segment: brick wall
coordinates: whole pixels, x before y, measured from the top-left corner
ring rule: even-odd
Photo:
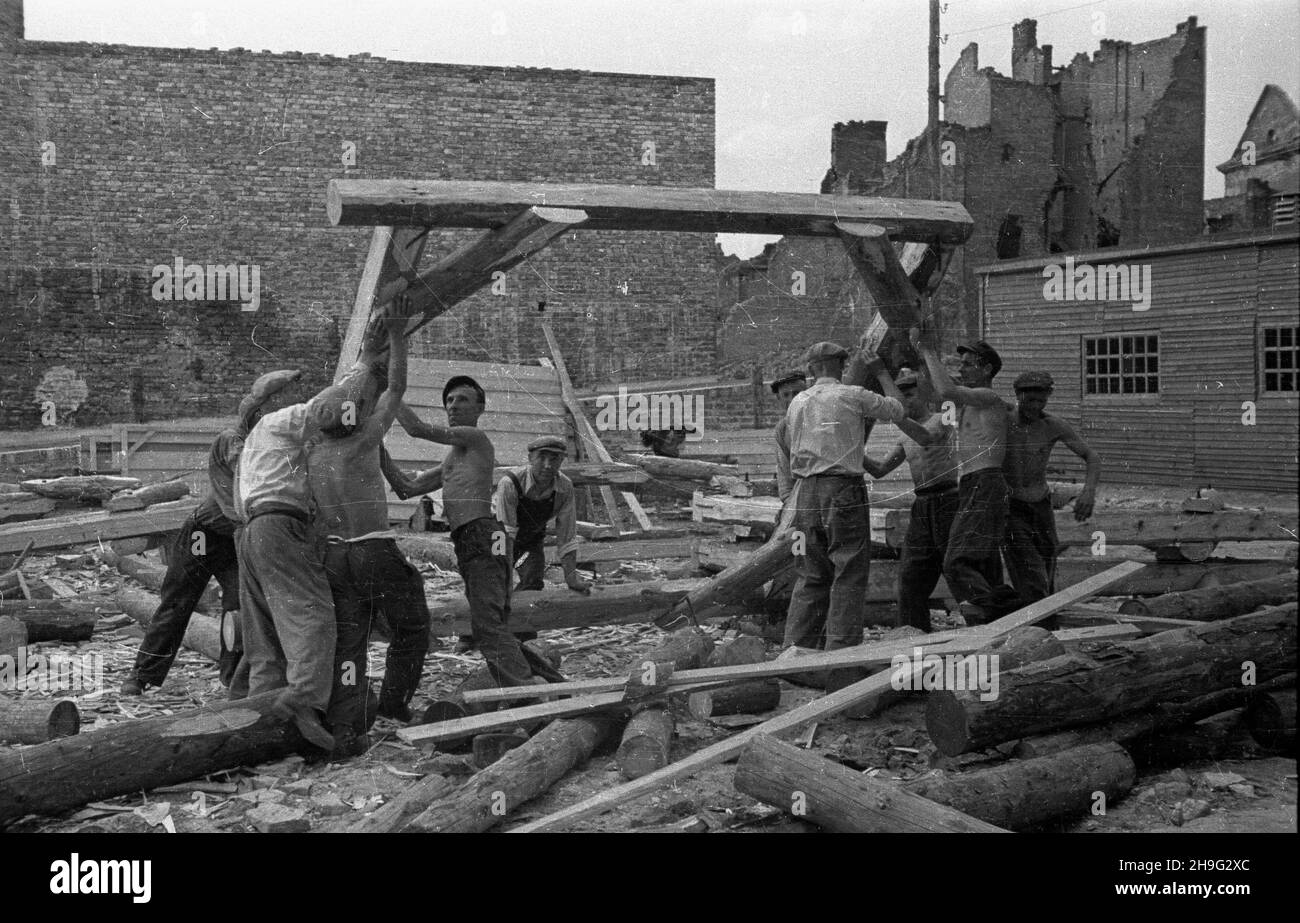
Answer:
[[[0,137],[0,267],[0,428],[39,424],[34,392],[53,368],[71,368],[88,387],[75,419],[82,424],[131,419],[130,380],[143,378],[149,417],[225,414],[254,373],[272,366],[302,366],[312,386],[328,383],[368,249],[369,229],[329,228],[324,209],[325,184],[335,177],[550,181],[713,186],[715,88],[709,79],[398,62],[379,59],[21,41],[0,57],[0,107],[7,119]],[[633,380],[710,372],[715,348],[718,254],[711,235],[592,233],[567,238],[509,274],[504,294],[481,293],[420,333],[417,355],[509,361],[546,354],[537,325],[537,302],[544,300],[577,384],[619,373]],[[261,308],[243,313],[235,303],[153,301],[150,269],[179,256],[189,263],[256,264],[261,274]],[[446,231],[425,252],[440,253],[477,232]],[[656,143],[656,165],[642,164],[643,141]],[[345,142],[355,144],[355,166],[342,163]]]

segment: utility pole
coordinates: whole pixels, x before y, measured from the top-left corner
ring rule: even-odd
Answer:
[[[942,191],[939,131],[939,113],[940,91],[939,84],[940,8],[940,0],[929,0],[929,52],[928,129],[931,145],[932,169],[932,199],[942,199]]]

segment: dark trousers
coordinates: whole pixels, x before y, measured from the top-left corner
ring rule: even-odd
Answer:
[[[369,722],[365,710],[368,690],[367,667],[368,642],[375,616],[380,614],[387,624],[390,640],[379,704],[407,706],[419,685],[430,638],[430,624],[423,580],[418,571],[405,559],[394,539],[375,539],[352,543],[330,542],[325,551],[324,564],[332,592],[337,630],[334,676],[328,716],[331,728],[350,726],[358,733],[364,733]]]
[[[135,661],[134,674],[142,684],[157,686],[163,683],[178,652],[191,617],[210,579],[215,577],[221,586],[223,607],[226,611],[239,609],[239,576],[234,538],[201,528],[192,514],[182,525],[169,550],[168,564],[161,591],[161,602],[147,628]]]
[[[1000,551],[1007,517],[1008,489],[1002,469],[983,469],[960,478],[958,508],[952,524],[942,570],[950,591],[958,601],[993,608],[999,603],[994,589],[1001,581]]]
[[[249,662],[249,696],[288,687],[287,694],[297,705],[325,712],[330,698],[337,635],[330,587],[307,519],[282,513],[270,513],[253,517],[239,533],[241,619],[246,656]]]
[[[506,628],[510,612],[511,563],[509,541],[505,539],[505,528],[494,519],[483,517],[462,525],[451,533],[459,570],[463,579],[471,616],[471,628],[475,642],[499,686],[529,685],[533,674],[525,658],[520,641]]]
[[[1032,504],[1012,499],[1009,503],[1006,535],[1003,551],[1012,584],[1019,594],[1021,607],[1053,594],[1055,568],[1058,545],[1054,512],[1050,496]]]
[[[512,556],[518,563],[516,570],[519,580],[515,590],[544,590],[545,553],[544,534],[536,536],[529,544],[520,544],[517,540],[513,547]]]
[[[869,571],[870,523],[868,500],[862,477],[823,476],[801,479],[790,502],[797,504],[792,528],[802,534],[803,555],[796,553],[798,577],[787,614],[785,644],[811,648],[819,646],[824,633],[826,651],[862,644]]]
[[[912,504],[909,524],[899,567],[898,604],[901,623],[929,632],[931,628],[929,601],[943,571],[943,564],[954,519],[958,509],[958,491],[955,487],[939,492],[918,494]]]

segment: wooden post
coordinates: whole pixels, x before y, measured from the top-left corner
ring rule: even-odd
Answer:
[[[755,735],[742,754],[735,771],[734,786],[741,792],[832,832],[883,833],[989,833],[1008,832],[960,811],[912,793],[892,783],[879,781],[765,734]]]
[[[561,351],[549,323],[543,321],[541,326],[553,359],[561,385],[562,398],[574,421],[580,455],[594,454],[596,461],[611,462],[612,458],[589,420],[576,396]],[[636,497],[631,492],[622,492],[622,497],[642,530],[649,531],[652,525]],[[601,493],[615,525],[618,525],[614,496],[611,488],[601,488]]]
[[[1296,574],[1290,573],[1262,580],[1212,587],[1124,602],[1119,609],[1121,614],[1202,621],[1227,618],[1246,613],[1262,606],[1270,606],[1297,600]]]
[[[345,376],[359,357],[366,329],[373,313],[406,287],[415,275],[428,233],[428,228],[379,226],[374,228],[367,258],[336,368],[334,381],[338,382]]]

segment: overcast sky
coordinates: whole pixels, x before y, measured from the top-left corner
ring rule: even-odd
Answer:
[[[854,119],[888,120],[890,157],[925,127],[928,6],[926,0],[422,0],[223,0],[219,3],[196,0],[26,0],[26,38],[159,46],[318,52],[343,56],[363,52],[398,60],[526,66],[714,77],[717,97],[716,183],[719,188],[816,191],[828,165],[831,124]],[[1102,38],[1139,42],[1167,36],[1191,14],[1208,29],[1206,197],[1223,195],[1222,176],[1213,167],[1232,154],[1251,108],[1266,83],[1275,83],[1300,99],[1300,3],[1284,0],[948,0],[942,20],[941,74],[945,75],[966,43],[980,43],[980,64],[1010,74],[1011,24],[1029,16],[1038,20],[1038,43],[1054,45],[1054,62],[1067,63],[1078,52],[1094,52]],[[757,237],[723,242],[749,256],[762,244]]]

